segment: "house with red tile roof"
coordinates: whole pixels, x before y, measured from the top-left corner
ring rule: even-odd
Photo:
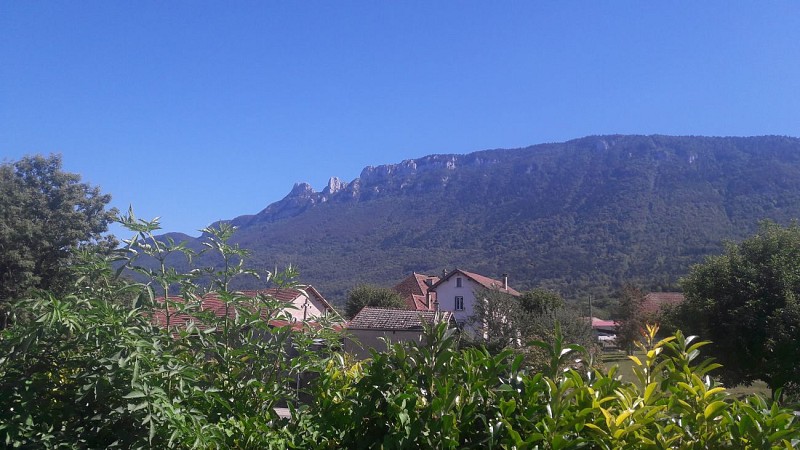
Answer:
[[[382,308],[366,306],[346,324],[346,336],[344,342],[344,350],[359,359],[370,357],[370,349],[385,351],[388,343],[405,342],[420,342],[423,336],[424,325],[431,325],[444,322],[449,323],[452,327],[456,326],[452,313],[447,311],[409,310]]]
[[[435,309],[436,293],[430,290],[431,286],[439,281],[439,277],[414,272],[392,288],[401,295],[406,304],[406,309],[420,311],[430,311]]]
[[[520,297],[520,293],[508,285],[508,278],[505,274],[501,280],[495,279],[479,274],[457,268],[449,273],[444,271],[441,277],[433,276],[414,272],[396,285],[393,289],[401,294],[409,310],[424,311],[451,311],[457,323],[462,326],[468,322],[470,317],[474,314],[475,294],[483,289],[496,290],[507,293],[515,297]]]
[[[500,291],[515,297],[522,296],[519,292],[508,285],[508,276],[504,274],[502,280],[495,279],[457,268],[449,273],[445,272],[441,278],[429,288],[436,294],[435,310],[452,312],[457,323],[462,327],[466,325],[475,312],[475,305],[478,300],[477,296],[484,289]]]
[[[341,320],[340,316],[325,298],[313,286],[304,286],[295,288],[273,288],[260,290],[240,291],[239,294],[254,299],[263,298],[269,300],[276,300],[285,306],[278,317],[269,317],[274,315],[275,311],[266,307],[261,313],[262,318],[269,321],[271,326],[290,326],[296,329],[302,328],[303,324],[315,323],[319,319],[325,317],[331,318],[336,321]],[[212,292],[199,297],[195,308],[201,312],[210,312],[219,317],[225,317],[234,318],[239,312],[234,308],[227,306],[217,293]],[[170,297],[169,298],[169,326],[186,327],[190,321],[202,326],[201,322],[192,313],[186,312],[182,304],[187,303],[183,297]],[[153,312],[153,321],[160,326],[167,326],[167,311],[162,308],[156,308]],[[163,304],[165,298],[161,297],[155,300]],[[247,305],[253,308],[257,305]]]
[[[590,317],[591,325],[594,330],[600,330],[609,333],[614,333],[617,326],[617,322],[612,320],[601,319],[596,317]]]

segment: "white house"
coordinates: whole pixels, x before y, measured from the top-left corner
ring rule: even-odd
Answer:
[[[518,298],[520,293],[508,285],[508,277],[504,275],[502,281],[459,269],[449,273],[443,272],[441,277],[422,274],[414,272],[396,285],[393,289],[399,293],[406,304],[407,309],[401,310],[365,306],[346,326],[345,350],[359,359],[368,358],[370,349],[381,351],[387,349],[384,341],[395,342],[420,341],[423,333],[423,323],[447,322],[451,326],[469,330],[474,328],[468,321],[474,313],[478,295],[486,289],[503,292]]]
[[[435,295],[435,309],[452,312],[456,322],[462,327],[468,324],[469,320],[475,313],[476,295],[485,289],[496,290],[506,293],[515,297],[520,297],[520,293],[508,285],[508,276],[504,275],[502,280],[497,280],[478,274],[456,269],[449,273],[444,273],[442,277],[429,288]]]

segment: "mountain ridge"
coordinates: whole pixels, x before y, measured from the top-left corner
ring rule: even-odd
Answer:
[[[608,296],[621,281],[636,281],[648,288],[670,288],[692,263],[721,250],[724,239],[741,239],[755,230],[760,219],[784,222],[800,216],[800,139],[782,136],[737,137],[605,135],[511,149],[482,150],[466,154],[436,154],[385,165],[365,167],[356,179],[346,183],[334,176],[319,193],[306,183],[297,183],[284,198],[251,215],[238,216],[229,221],[239,227],[233,241],[253,251],[253,263],[267,268],[291,263],[300,267],[303,281],[310,282],[341,303],[345,291],[360,281],[391,285],[412,271],[438,273],[442,268],[463,267],[493,276],[511,272],[515,287],[545,286],[572,298]]]

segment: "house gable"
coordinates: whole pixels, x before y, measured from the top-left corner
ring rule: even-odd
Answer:
[[[439,286],[453,280],[458,284],[458,278],[465,278],[480,287],[492,290],[498,290],[502,292],[505,292],[516,297],[518,297],[522,294],[508,285],[507,278],[502,281],[494,279],[475,273],[462,270],[457,268],[440,279],[430,288],[437,292]]]
[[[476,294],[484,289],[495,290],[517,297],[521,295],[518,291],[508,286],[507,279],[500,281],[478,274],[458,269],[445,275],[430,288],[436,293],[437,305],[438,310],[453,312],[455,319],[460,326],[467,326],[470,319],[475,313]]]

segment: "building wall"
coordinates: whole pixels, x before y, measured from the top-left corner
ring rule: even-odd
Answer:
[[[385,343],[381,338],[387,338],[391,343],[402,342],[419,342],[422,337],[422,331],[404,330],[348,330],[344,339],[344,350],[359,360],[365,359],[371,357],[369,349],[374,349],[380,352],[386,351],[387,347]]]
[[[470,317],[474,314],[475,296],[475,292],[480,291],[483,287],[464,276],[454,275],[443,283],[436,287],[436,292],[439,309],[443,311],[449,311],[453,312],[454,318],[460,327],[468,323]],[[455,296],[462,296],[464,299],[464,310],[455,310]],[[457,279],[462,278],[461,287],[457,287]]]
[[[292,301],[294,308],[288,308],[287,310],[296,321],[303,321],[304,317],[308,320],[319,318],[325,315],[325,307],[323,303],[313,295],[308,300],[308,297],[302,294]]]

